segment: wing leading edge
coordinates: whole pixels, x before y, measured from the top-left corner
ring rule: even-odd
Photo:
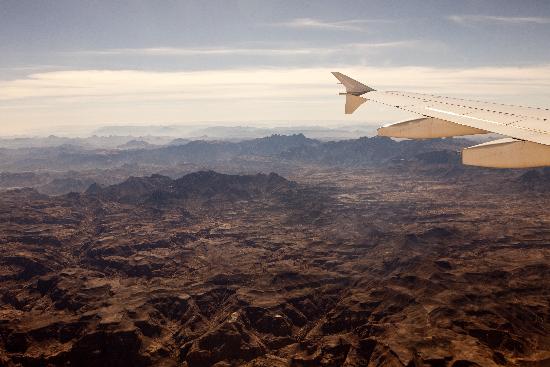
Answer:
[[[419,115],[419,118],[382,127],[378,131],[378,135],[404,138],[421,139],[492,133],[496,133],[512,138],[479,145],[463,149],[463,164],[488,167],[511,168],[550,166],[550,111],[546,109],[508,105],[425,94],[391,91],[378,91],[335,71],[333,75],[346,87],[346,92],[341,94],[346,95],[346,114],[352,114],[363,102],[370,101],[396,108]]]

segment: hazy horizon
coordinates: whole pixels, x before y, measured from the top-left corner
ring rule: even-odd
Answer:
[[[344,130],[349,131],[356,130],[369,131],[368,137],[373,135],[379,124],[374,125],[366,123],[353,121],[309,121],[305,120],[293,123],[288,121],[211,121],[200,121],[185,123],[128,123],[81,125],[76,124],[68,125],[51,126],[33,129],[25,132],[12,134],[0,132],[0,139],[41,138],[51,136],[67,138],[86,138],[94,136],[125,136],[142,137],[146,136],[169,137],[187,137],[189,132],[219,128],[229,128],[237,130],[255,129],[259,131],[271,131],[274,135],[282,131],[296,131],[296,133],[305,133],[309,131],[319,131],[323,130],[332,131]],[[106,131],[124,131],[124,133],[106,133]],[[162,130],[173,130],[172,133],[163,133]]]

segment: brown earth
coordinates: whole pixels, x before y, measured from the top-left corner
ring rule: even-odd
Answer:
[[[489,172],[475,180],[454,171],[411,175],[410,171],[370,169],[339,170],[305,167],[290,174],[291,182],[277,175],[229,176],[206,171],[174,180],[161,176],[137,178],[106,188],[94,185],[86,193],[49,197],[28,188],[0,193],[0,365],[7,366],[256,366],[550,366],[550,194],[545,190],[529,190]]]

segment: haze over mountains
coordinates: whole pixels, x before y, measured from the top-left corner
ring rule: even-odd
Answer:
[[[283,125],[279,122],[274,124],[264,123],[264,127],[260,124],[238,126],[232,125],[218,125],[211,123],[176,125],[106,125],[84,131],[72,132],[76,127],[72,126],[53,128],[49,128],[46,133],[38,131],[27,136],[0,137],[0,146],[13,148],[18,147],[42,147],[68,144],[98,148],[114,148],[131,140],[141,140],[153,144],[166,144],[174,139],[195,140],[213,140],[236,141],[263,137],[275,134],[288,135],[303,133],[312,138],[323,140],[337,140],[376,135],[376,129],[374,125],[356,124],[349,124],[345,125],[331,123],[320,125]]]
[[[5,139],[0,150],[0,188],[25,187],[34,187],[45,193],[58,194],[74,191],[82,192],[93,182],[104,185],[120,182],[130,176],[159,173],[174,177],[198,169],[214,169],[226,172],[282,172],[291,171],[301,165],[331,166],[356,168],[369,167],[391,168],[401,165],[407,169],[416,168],[415,164],[426,168],[432,165],[440,164],[457,173],[484,171],[465,167],[460,164],[459,150],[473,143],[466,139],[441,139],[422,141],[397,141],[379,137],[326,141],[309,138],[302,134],[288,135],[275,135],[252,139],[241,138],[236,141],[172,139],[157,137],[142,138],[115,136],[103,137],[95,136],[80,139],[51,137],[45,138]]]

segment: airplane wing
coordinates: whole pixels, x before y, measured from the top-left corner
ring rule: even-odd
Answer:
[[[384,126],[378,129],[378,135],[402,138],[422,139],[494,133],[510,137],[466,148],[462,152],[463,163],[469,165],[503,168],[517,168],[550,166],[550,109],[517,106],[424,94],[393,91],[378,91],[337,72],[332,73],[345,86],[346,92],[341,94],[346,96],[345,114],[351,114],[362,104],[369,101],[400,109],[418,115],[417,119]]]

